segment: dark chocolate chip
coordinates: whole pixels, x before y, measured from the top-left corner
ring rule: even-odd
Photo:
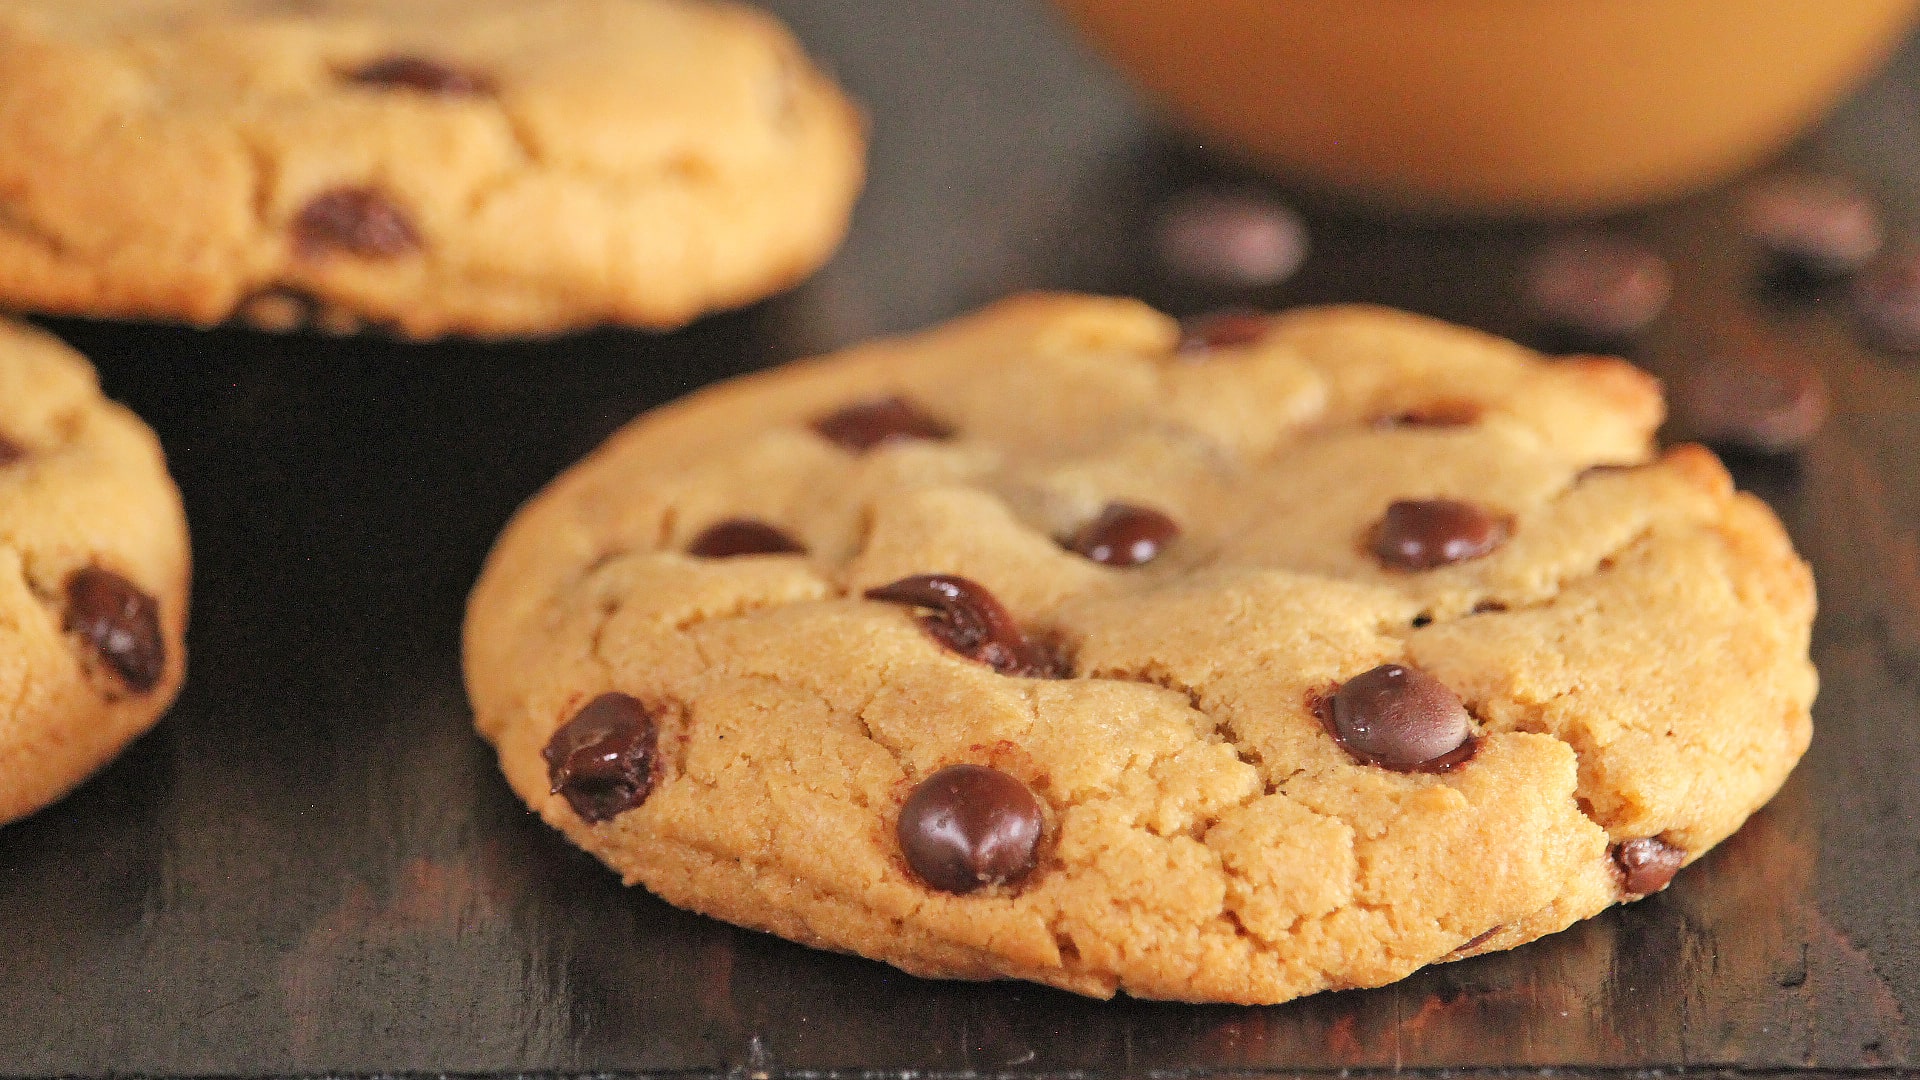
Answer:
[[[1400,500],[1392,503],[1373,533],[1372,551],[1388,567],[1409,570],[1423,570],[1486,556],[1503,544],[1510,534],[1507,521],[1474,504],[1450,499]]]
[[[947,440],[955,434],[952,427],[928,414],[912,402],[898,395],[854,404],[816,420],[812,426],[820,435],[849,450],[860,452],[897,440]]]
[[[1239,348],[1256,344],[1265,337],[1271,326],[1271,317],[1267,314],[1247,309],[1232,309],[1199,316],[1183,322],[1178,352],[1190,358],[1197,358],[1216,350]]]
[[[728,519],[710,526],[689,544],[688,553],[696,557],[713,559],[762,554],[803,554],[807,551],[803,545],[772,525],[754,519]]]
[[[1121,503],[1112,503],[1076,533],[1068,546],[1077,553],[1095,562],[1113,566],[1133,566],[1149,562],[1180,535],[1179,525],[1162,512],[1144,507]]]
[[[1478,423],[1483,413],[1483,407],[1477,402],[1462,400],[1443,400],[1415,407],[1402,412],[1381,418],[1376,422],[1379,427],[1427,427],[1442,428],[1468,426]]]
[[[1690,368],[1671,381],[1675,416],[1689,436],[1712,446],[1778,454],[1804,446],[1820,429],[1828,416],[1830,399],[1825,380],[1817,369],[1787,353],[1775,353],[1764,359],[1727,357]]]
[[[1853,305],[1867,338],[1878,347],[1898,352],[1920,352],[1920,250],[1904,250],[1879,259],[1855,281],[1852,291]]]
[[[1360,761],[1399,771],[1444,771],[1471,757],[1477,742],[1472,734],[1469,714],[1457,695],[1438,680],[1419,669],[1397,664],[1385,664],[1360,674],[1342,685],[1323,708],[1335,738]]]
[[[921,618],[922,625],[940,643],[955,652],[981,662],[1006,675],[1039,678],[1058,678],[1064,674],[1063,664],[1047,648],[1028,640],[1006,609],[982,586],[963,577],[944,575],[918,575],[866,591],[866,598],[932,609],[933,613]]]
[[[1621,238],[1590,234],[1561,237],[1542,247],[1525,267],[1523,297],[1537,320],[1603,337],[1627,336],[1642,330],[1663,311],[1671,294],[1672,276],[1667,262],[1649,248]]]
[[[1853,273],[1879,253],[1886,237],[1878,207],[1853,185],[1833,175],[1792,174],[1774,177],[1750,191],[1744,205],[1744,232],[1766,252],[1772,264],[1767,271],[1773,283],[1787,286],[1825,282]]]
[[[1468,952],[1484,944],[1503,929],[1503,926],[1497,925],[1478,934],[1464,942],[1453,950],[1453,954],[1459,954]]]
[[[18,444],[8,439],[4,435],[0,435],[0,466],[10,465],[26,457],[26,450]]]
[[[66,581],[67,603],[64,624],[66,631],[78,634],[133,692],[144,693],[153,690],[163,677],[166,665],[166,650],[155,600],[122,575],[96,566],[76,570]]]
[[[352,72],[349,78],[356,83],[383,88],[410,90],[433,95],[450,97],[483,95],[491,90],[488,80],[428,58],[411,55],[393,55],[376,60]]]
[[[1686,852],[1656,837],[1648,837],[1623,842],[1615,847],[1613,857],[1621,873],[1623,888],[1629,895],[1646,895],[1663,889],[1678,872],[1686,858]]]
[[[984,887],[1019,883],[1035,868],[1045,819],[1040,802],[1022,782],[1006,774],[985,766],[962,764],[941,768],[916,786],[903,804],[897,827],[898,840],[909,867],[930,887],[961,895]]]
[[[392,259],[417,251],[421,245],[419,233],[405,212],[380,191],[366,186],[331,189],[311,199],[294,219],[294,248],[303,257],[311,259],[338,252],[368,259]]]
[[[1292,276],[1304,261],[1308,248],[1308,232],[1299,215],[1279,201],[1249,193],[1204,192],[1177,200],[1165,209],[1154,229],[1153,239],[1157,257],[1173,274],[1211,285],[1241,288],[1272,286]]]
[[[554,734],[542,752],[548,765],[551,791],[564,797],[575,813],[588,823],[602,823],[643,804],[653,787],[657,737],[653,718],[638,700],[624,693],[608,692],[593,699]]]

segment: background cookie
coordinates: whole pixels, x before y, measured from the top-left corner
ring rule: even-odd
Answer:
[[[275,330],[310,322],[338,331],[372,323],[408,336],[533,334],[604,322],[665,327],[787,287],[821,263],[841,238],[864,169],[861,122],[774,19],[744,7],[683,0],[169,0],[23,0],[0,7],[0,303],[39,310],[212,324],[236,316]]]
[[[1027,978],[1090,994],[1259,1002],[1394,980],[1425,964],[1519,944],[1662,886],[1774,793],[1809,740],[1811,581],[1771,514],[1697,447],[1651,456],[1662,404],[1653,381],[1619,360],[1545,360],[1513,344],[1378,308],[1325,309],[1187,328],[1131,301],[1044,296],[1008,302],[933,331],[717,387],[641,418],[526,506],[496,547],[469,607],[466,666],[478,723],[520,796],[587,850],[670,901],[816,945],[859,952],[929,976]]]
[[[16,323],[0,322],[0,824],[36,810],[67,792],[155,722],[177,694],[182,683],[189,575],[187,533],[180,499],[153,433],[129,411],[102,398],[88,363],[51,336]]]

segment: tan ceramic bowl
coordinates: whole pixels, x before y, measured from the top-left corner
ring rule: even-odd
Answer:
[[[1396,205],[1504,212],[1561,213],[1606,210],[1676,195],[1732,173],[1779,149],[1885,58],[1912,23],[1920,0],[1299,0],[1056,0],[1072,19],[1156,101],[1205,139],[1285,175]]]

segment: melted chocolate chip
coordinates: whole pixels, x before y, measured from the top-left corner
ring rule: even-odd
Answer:
[[[1176,350],[1182,355],[1198,357],[1216,350],[1246,347],[1257,343],[1265,337],[1271,325],[1271,318],[1263,313],[1246,309],[1233,309],[1204,315],[1182,322],[1182,336]]]
[[[133,692],[144,693],[154,690],[162,678],[166,664],[166,649],[160,626],[156,601],[123,576],[100,567],[88,567],[74,572],[67,580],[67,606],[64,623],[66,631],[78,634]]]
[[[986,664],[1004,675],[1039,678],[1061,678],[1064,665],[1044,647],[1028,640],[1008,612],[983,586],[962,577],[946,575],[919,575],[866,591],[865,596],[871,599],[933,609],[934,613],[923,617],[921,623],[934,638],[954,652]]]
[[[688,553],[699,558],[715,559],[757,554],[805,554],[805,547],[782,531],[766,523],[751,519],[728,519],[715,524],[706,529],[689,544]]]
[[[368,259],[392,259],[414,252],[421,246],[420,236],[407,214],[379,190],[360,186],[328,190],[310,200],[293,221],[294,248],[303,257],[311,259],[338,252]]]
[[[955,434],[952,427],[928,414],[912,402],[902,397],[895,396],[853,404],[816,420],[812,426],[820,435],[849,450],[863,452],[883,444],[899,440],[947,440]]]
[[[1453,950],[1454,954],[1466,953],[1485,943],[1502,930],[1503,926],[1497,925],[1472,937]]]
[[[1068,546],[1077,553],[1097,563],[1114,566],[1135,566],[1151,561],[1180,535],[1181,530],[1174,520],[1158,510],[1122,503],[1112,503],[1076,533]]]
[[[1879,348],[1902,352],[1920,352],[1920,250],[1908,250],[1889,255],[1875,262],[1853,285],[1852,302],[1867,338]]]
[[[1627,840],[1614,847],[1613,857],[1622,877],[1623,888],[1629,895],[1646,895],[1663,889],[1678,872],[1685,860],[1686,852],[1656,837]]]
[[[1617,237],[1583,234],[1562,237],[1544,246],[1526,267],[1523,288],[1525,300],[1538,320],[1604,337],[1628,336],[1642,330],[1664,310],[1671,292],[1672,274],[1663,258],[1642,245]]]
[[[410,90],[433,95],[450,97],[483,95],[491,90],[488,81],[473,74],[424,57],[409,55],[393,55],[376,60],[352,72],[349,78],[356,83],[382,88]]]
[[[1018,883],[1034,870],[1045,819],[1039,800],[1018,780],[993,768],[963,763],[941,768],[915,787],[902,806],[896,834],[909,867],[929,886],[949,893],[966,894],[983,887]]]
[[[1815,284],[1845,276],[1862,267],[1880,251],[1886,235],[1878,208],[1854,186],[1832,175],[1794,174],[1775,177],[1749,192],[1744,205],[1744,233],[1765,251],[1772,263],[1767,274],[1778,285]]]
[[[1478,423],[1483,413],[1482,406],[1476,402],[1461,400],[1435,402],[1382,418],[1376,422],[1379,427],[1423,427],[1442,428],[1468,426]]]
[[[1321,708],[1336,739],[1360,761],[1399,771],[1445,771],[1470,757],[1476,745],[1466,707],[1449,688],[1420,669],[1387,663],[1354,677],[1341,686]]]
[[[1238,288],[1252,288],[1275,285],[1293,275],[1306,257],[1308,246],[1307,228],[1297,213],[1280,202],[1252,193],[1204,192],[1175,201],[1163,213],[1153,231],[1154,248],[1162,264],[1177,275],[1203,283]]]
[[[24,448],[8,439],[4,435],[0,435],[0,467],[10,465],[22,459],[27,455]]]
[[[1507,522],[1475,504],[1447,499],[1402,500],[1392,503],[1374,531],[1372,547],[1376,556],[1389,567],[1408,570],[1424,570],[1485,556],[1501,546],[1510,535]]]
[[[588,823],[602,823],[641,805],[652,791],[657,732],[652,717],[638,700],[624,693],[608,692],[593,699],[554,734],[542,752],[548,765],[551,791],[564,797],[575,813]]]

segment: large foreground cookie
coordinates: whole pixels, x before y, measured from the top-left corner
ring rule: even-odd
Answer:
[[[236,315],[275,329],[312,319],[333,330],[370,322],[409,336],[539,334],[603,322],[665,327],[787,287],[821,263],[840,240],[864,169],[861,121],[773,19],[744,7],[688,0],[12,0],[0,6],[0,304],[51,311],[215,323]]]
[[[0,322],[0,824],[33,811],[60,797],[152,725],[178,693],[183,676],[189,573],[187,532],[181,503],[154,435],[135,415],[102,397],[88,363],[51,336],[16,323]]]
[[[1026,978],[1089,994],[1257,1002],[1396,980],[1424,964],[1521,944],[1660,887],[1769,799],[1807,746],[1816,676],[1807,658],[1812,582],[1771,513],[1694,446],[1651,456],[1662,404],[1654,381],[1613,359],[1548,360],[1497,339],[1380,309],[1338,308],[1211,324],[1191,331],[1135,302],[1054,296],[1013,300],[931,332],[721,385],[641,418],[526,506],[496,547],[469,606],[465,663],[478,721],[519,795],[576,843],[672,902],[811,944],[857,952],[929,976]]]

